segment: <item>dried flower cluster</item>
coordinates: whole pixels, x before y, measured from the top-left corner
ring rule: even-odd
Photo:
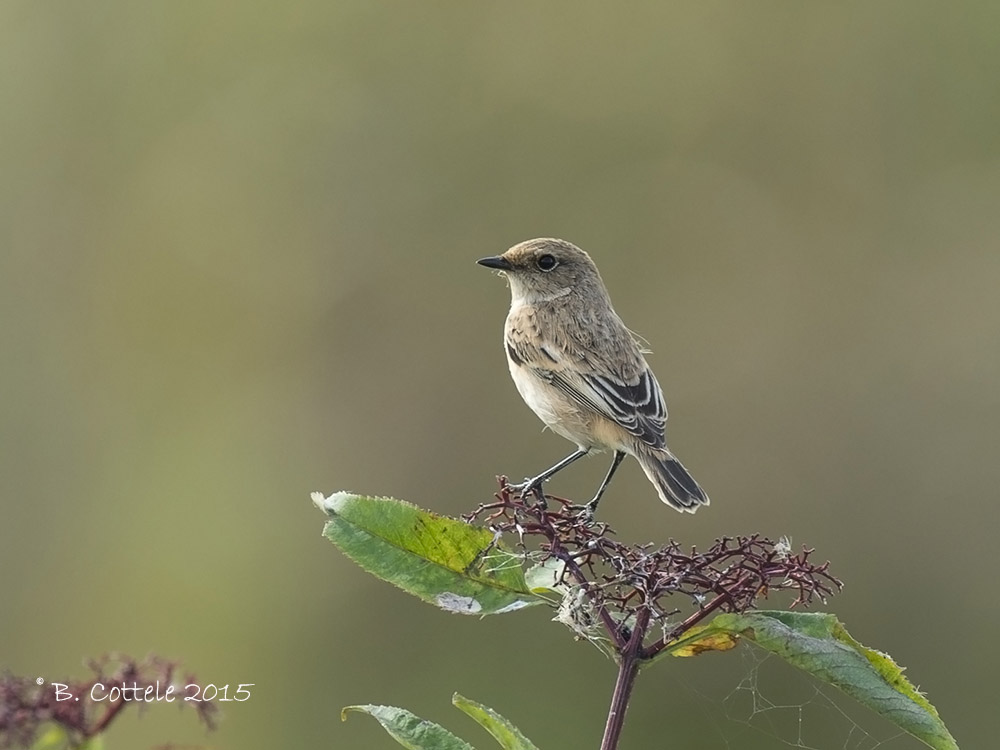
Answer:
[[[49,681],[38,682],[40,678],[0,675],[0,747],[31,747],[43,726],[53,724],[62,728],[74,746],[102,733],[129,703],[134,702],[123,695],[97,702],[91,700],[92,690],[96,689],[103,698],[107,697],[111,686],[127,685],[132,695],[140,694],[149,687],[173,685],[178,667],[176,663],[152,655],[141,661],[119,655],[109,655],[86,663],[93,675],[83,680],[60,682],[60,694]],[[201,721],[210,729],[214,728],[218,707],[212,702],[190,702],[179,700],[177,705],[194,707]],[[187,675],[179,684],[198,683],[194,675]],[[59,698],[68,695],[79,696],[80,700]],[[145,703],[138,701],[141,710]]]
[[[794,554],[786,540],[775,542],[758,535],[719,538],[706,551],[685,550],[673,539],[663,546],[623,544],[613,538],[614,531],[605,523],[597,523],[564,498],[538,494],[526,497],[508,488],[506,478],[501,477],[496,502],[481,505],[464,519],[485,523],[499,536],[514,536],[520,549],[544,560],[559,560],[567,597],[558,617],[583,634],[590,625],[600,622],[620,652],[632,638],[633,629],[642,629],[641,659],[650,659],[671,642],[715,612],[744,612],[772,591],[789,590],[796,595],[790,606],[806,606],[818,597],[821,601],[841,588],[843,583],[828,572],[828,563],[816,565],[808,559],[813,550],[804,548]]]

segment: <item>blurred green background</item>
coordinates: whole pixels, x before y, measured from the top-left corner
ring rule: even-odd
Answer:
[[[345,489],[400,497],[455,515],[490,497],[497,472],[525,476],[564,456],[572,446],[541,428],[509,382],[500,342],[508,290],[474,261],[532,236],[565,236],[593,254],[625,322],[648,339],[671,410],[670,443],[714,499],[694,518],[663,508],[632,461],[619,475],[600,510],[627,541],[678,539],[701,546],[718,535],[758,531],[814,546],[848,585],[829,605],[860,640],[895,655],[966,747],[990,747],[999,727],[982,691],[1000,668],[994,552],[1000,479],[1000,10],[995,2],[802,3],[717,1],[684,3],[2,2],[0,15],[0,667],[49,679],[85,675],[81,660],[110,650],[177,657],[205,683],[257,683],[250,703],[228,704],[220,731],[206,737],[192,718],[158,706],[119,721],[108,746],[140,748],[171,741],[223,748],[396,746],[367,718],[339,723],[341,705],[368,702],[402,705],[490,745],[448,702],[454,689],[497,708],[544,748],[598,747],[614,666],[538,609],[483,621],[441,613],[363,574],[326,542],[309,491]],[[789,669],[728,653],[663,665],[641,676],[623,741],[626,748],[920,748],[862,712],[809,718],[828,699]],[[586,500],[607,468],[601,457],[578,464],[551,483],[551,491]],[[745,698],[787,704],[788,727],[738,704]]]

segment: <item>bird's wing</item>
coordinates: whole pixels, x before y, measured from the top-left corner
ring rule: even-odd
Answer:
[[[604,416],[652,447],[661,448],[665,446],[664,430],[667,417],[667,410],[661,389],[654,375],[636,350],[633,356],[637,359],[634,376],[627,378],[596,365],[593,358],[584,352],[577,356],[571,356],[562,348],[548,342],[536,343],[526,337],[516,336],[507,340],[508,354],[516,364],[526,367],[530,373],[558,389],[575,402]]]

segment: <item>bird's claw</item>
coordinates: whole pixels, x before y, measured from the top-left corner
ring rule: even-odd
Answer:
[[[580,520],[587,526],[593,526],[595,522],[595,516],[596,504],[592,501],[582,505],[572,505],[568,507],[568,510],[575,514],[576,518]]]
[[[527,499],[529,495],[534,494],[540,501],[544,502],[544,493],[541,488],[543,481],[536,478],[526,477],[522,483],[516,484],[508,484],[507,489],[515,493],[519,493],[522,499]]]

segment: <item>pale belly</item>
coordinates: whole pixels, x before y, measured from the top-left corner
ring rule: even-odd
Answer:
[[[584,410],[558,390],[530,374],[522,367],[510,362],[509,367],[512,378],[521,397],[542,422],[558,434],[576,444],[582,449],[592,450],[613,449],[632,453],[630,442],[625,440],[624,431],[609,420],[589,410]]]

